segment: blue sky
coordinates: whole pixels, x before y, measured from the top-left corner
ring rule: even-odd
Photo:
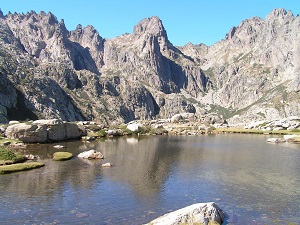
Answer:
[[[292,11],[294,15],[300,14],[300,3],[296,0],[253,0],[249,1],[231,0],[164,0],[81,0],[0,0],[0,7],[4,14],[9,12],[25,13],[32,10],[38,12],[43,11],[47,12],[51,11],[59,20],[63,18],[68,30],[74,30],[78,24],[87,25],[93,25],[98,31],[101,36],[105,38],[112,38],[127,33],[132,33],[134,25],[144,18],[153,16],[157,16],[161,19],[166,30],[170,41],[177,46],[181,46],[189,42],[196,44],[205,43],[203,44],[211,45],[220,40],[223,39],[232,26],[237,26],[245,19],[258,16],[264,19],[274,8],[284,8]]]

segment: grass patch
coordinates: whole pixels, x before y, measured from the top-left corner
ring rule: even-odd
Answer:
[[[53,155],[53,160],[58,161],[63,161],[71,159],[73,156],[73,154],[69,152],[55,152]]]
[[[21,142],[21,141],[13,139],[8,139],[1,136],[0,137],[0,144],[2,144],[6,142],[14,143],[18,143]]]
[[[220,132],[229,133],[240,133],[257,134],[265,134],[265,133],[277,135],[297,134],[299,134],[299,133],[298,129],[296,132],[292,130],[277,130],[267,131],[256,129],[248,129],[233,127],[229,128],[218,128],[213,131],[216,133],[222,133]]]
[[[29,163],[19,163],[11,165],[6,165],[0,166],[0,174],[3,174],[15,172],[29,170],[42,167],[44,166],[44,163],[36,162],[31,162]]]
[[[293,129],[289,131],[293,132],[291,133],[300,133],[300,129]]]

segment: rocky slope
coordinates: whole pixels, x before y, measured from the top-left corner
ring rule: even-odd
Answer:
[[[158,17],[145,18],[135,26],[132,33],[109,39],[103,39],[92,26],[83,27],[79,24],[74,31],[67,31],[63,21],[58,21],[54,14],[42,12],[38,14],[32,11],[26,14],[0,14],[0,122],[16,119],[21,120],[42,118],[51,119],[57,118],[68,121],[83,120],[93,120],[106,124],[120,123],[138,119],[168,118],[175,114],[184,112],[195,113],[199,116],[217,114],[234,123],[265,119],[270,120],[299,114],[299,69],[300,47],[299,40],[300,18],[282,9],[275,9],[264,20],[257,17],[243,21],[238,27],[233,27],[224,39],[211,46],[188,44],[182,47],[176,47],[168,40],[167,33]]]

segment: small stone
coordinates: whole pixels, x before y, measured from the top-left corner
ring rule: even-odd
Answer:
[[[62,148],[65,148],[65,146],[61,145],[56,145],[52,147],[59,149]]]
[[[109,163],[106,163],[102,164],[102,167],[111,167],[112,165],[112,164],[108,162]]]
[[[28,160],[33,160],[37,158],[37,157],[32,154],[28,154],[30,155],[25,155],[25,158]]]

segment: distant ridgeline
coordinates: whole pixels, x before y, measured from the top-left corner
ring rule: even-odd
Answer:
[[[224,39],[211,46],[187,44],[182,47],[175,47],[168,39],[166,30],[158,17],[145,18],[135,26],[133,32],[111,39],[103,39],[93,26],[77,26],[76,30],[68,31],[63,20],[58,21],[54,14],[42,12],[38,14],[33,11],[26,14],[4,14],[0,10],[0,122],[5,124],[8,120],[45,119],[60,119],[68,121],[93,120],[106,124],[121,123],[139,119],[147,119],[169,118],[178,113],[194,113],[199,117],[219,116],[232,123],[246,122],[261,120],[271,120],[300,114],[300,18],[283,9],[275,9],[264,19],[256,17],[242,21],[240,25],[231,29]]]

